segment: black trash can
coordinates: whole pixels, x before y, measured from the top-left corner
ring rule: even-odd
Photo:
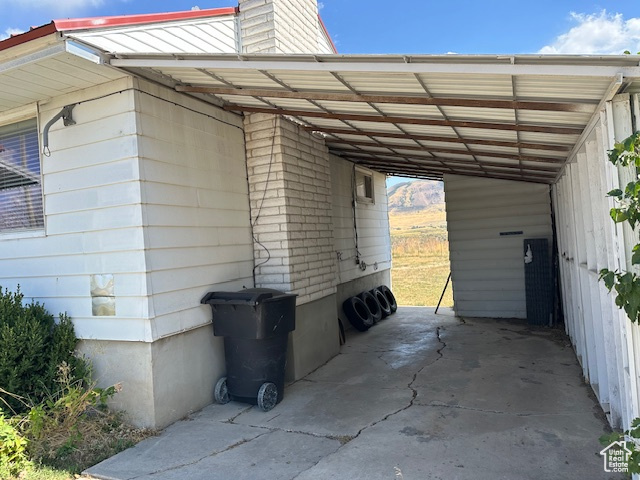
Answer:
[[[217,381],[214,394],[217,403],[225,403],[232,400],[258,405],[263,411],[268,411],[283,399],[284,381],[287,351],[288,334],[295,329],[295,315],[296,295],[269,289],[247,289],[237,292],[210,292],[201,300],[201,304],[208,304],[212,307],[214,335],[224,337],[225,357],[227,375]]]

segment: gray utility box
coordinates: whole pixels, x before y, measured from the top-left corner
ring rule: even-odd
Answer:
[[[527,319],[529,324],[550,326],[552,323],[553,299],[553,292],[551,268],[551,262],[549,254],[549,244],[546,238],[524,239],[525,269],[525,280],[526,302]]]

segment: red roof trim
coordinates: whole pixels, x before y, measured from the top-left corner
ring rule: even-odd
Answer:
[[[329,40],[329,41],[334,52],[335,53],[337,54],[338,52],[336,47],[320,15],[318,15],[318,19],[323,30]]]
[[[32,29],[24,33],[14,35],[4,40],[0,41],[0,51],[5,50],[14,46],[52,34],[58,31],[54,22],[41,26],[32,28]]]
[[[59,31],[94,29],[108,27],[129,26],[153,23],[175,21],[217,16],[234,15],[240,10],[236,7],[229,7],[227,8],[208,9],[187,11],[147,14],[114,16],[73,19],[54,20],[55,25]]]

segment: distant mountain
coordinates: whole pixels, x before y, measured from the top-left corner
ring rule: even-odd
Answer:
[[[424,180],[416,180],[400,183],[389,187],[387,191],[388,197],[389,211],[412,211],[425,209],[433,205],[444,205],[444,193],[443,182]]]

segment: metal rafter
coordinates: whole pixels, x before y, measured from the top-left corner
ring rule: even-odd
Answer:
[[[511,79],[511,86],[513,99],[515,104],[517,99],[516,86],[516,78],[512,74]],[[515,120],[515,124],[518,125],[519,123],[519,113],[518,108],[515,108],[514,111]],[[520,144],[521,140],[520,132],[516,130],[516,135],[517,143]],[[520,147],[518,147],[518,155],[522,154]],[[519,160],[519,163],[522,171],[522,160]]]
[[[230,96],[239,95],[260,96],[272,98],[294,99],[324,101],[333,101],[367,103],[432,106],[447,106],[481,108],[514,109],[541,111],[591,113],[596,105],[592,101],[560,102],[524,101],[497,99],[452,98],[414,96],[410,95],[393,95],[365,94],[359,93],[345,84],[353,94],[328,92],[298,91],[286,91],[255,88],[241,89],[192,85],[179,85],[175,87],[175,91],[193,93],[205,93]],[[329,72],[340,81],[344,82],[337,72]]]
[[[417,125],[456,127],[512,131],[518,130],[530,132],[573,135],[579,135],[584,130],[579,127],[560,127],[537,125],[516,125],[503,123],[464,121],[454,121],[438,120],[422,118],[389,116],[381,117],[370,115],[347,114],[285,109],[269,109],[231,104],[226,104],[224,109],[230,111],[236,111],[254,113],[263,113],[338,120],[347,120],[380,123],[399,123]]]
[[[504,141],[479,139],[461,139],[457,137],[441,137],[429,135],[413,134],[400,134],[388,132],[363,131],[360,133],[342,129],[318,126],[303,127],[308,130],[337,135],[346,135],[374,137],[416,140],[450,143],[465,143],[477,145],[506,147],[511,148],[522,148],[540,150],[563,152],[567,153],[571,150],[571,146],[548,144],[544,144],[521,142],[521,143]]]
[[[474,156],[474,155],[498,158],[544,163],[555,163],[561,165],[565,159],[560,158],[524,155],[513,155],[501,152],[481,151],[476,151],[470,152],[467,150],[461,150],[441,148],[430,148],[428,153],[445,153],[467,155]],[[366,142],[343,140],[339,140],[326,140],[330,144],[340,144],[351,145],[355,147],[359,146],[370,147],[378,147],[381,145]],[[425,147],[419,147],[411,145],[388,144],[384,144],[383,147],[389,149],[392,147],[399,150],[407,150],[424,151]]]
[[[518,173],[513,174],[503,173],[487,173],[480,170],[477,173],[466,170],[453,169],[451,173],[456,173],[462,175],[479,177],[484,178],[493,178],[534,183],[551,184],[553,179],[550,177],[530,176],[532,175],[522,176]],[[442,176],[443,172],[427,171],[423,168],[417,168],[404,165],[390,168],[385,164],[377,166],[375,162],[359,161],[353,157],[345,156],[344,158],[358,164],[366,166],[373,169],[377,168],[389,174],[396,174],[401,176],[406,175],[407,171],[417,175],[429,174]]]
[[[440,157],[435,158],[427,157],[421,157],[420,159],[413,157],[413,164],[420,165],[430,165],[424,161],[438,161],[447,167],[451,167],[451,164],[458,164],[470,166],[481,166],[474,162],[469,160]],[[519,165],[512,165],[488,161],[481,161],[482,167],[515,170],[521,171]],[[524,166],[522,170],[543,172],[554,176],[560,170],[558,168],[535,166]],[[394,155],[376,152],[368,152],[369,157],[363,157],[347,152],[339,152],[342,156],[347,155],[361,159],[387,157],[394,157]],[[386,158],[385,161],[394,162],[394,160]],[[338,154],[337,151],[332,153]]]
[[[335,78],[347,88],[356,96],[361,96],[360,92],[359,92],[336,72],[331,72],[331,75]],[[382,116],[386,116],[386,114],[372,102],[367,100],[363,101],[368,104],[371,108],[375,110]],[[403,133],[408,134],[406,130],[399,125],[394,123],[393,126]],[[382,145],[385,145],[374,137],[372,140]],[[423,147],[417,140],[413,140],[418,146]],[[386,148],[391,149],[387,147]]]
[[[427,85],[417,73],[414,76],[414,77],[426,94],[428,98],[433,98],[433,97]],[[450,121],[446,113],[441,106],[436,106],[442,117],[447,121]],[[463,136],[459,132],[456,127],[451,128],[459,139],[464,140]],[[467,151],[471,152],[471,150],[467,144],[463,142],[463,144]],[[473,159],[479,164],[478,160],[475,155],[471,153]]]
[[[207,69],[196,69],[200,72],[218,81],[235,89],[239,89],[241,88],[228,81],[222,77],[206,70]],[[277,106],[270,102],[258,96],[249,95],[253,98],[263,103],[272,107],[277,108]]]
[[[263,70],[259,70],[260,73],[264,75],[268,78],[286,89],[291,93],[297,93],[297,90],[292,87],[269,72]],[[331,113],[329,110],[315,100],[311,99],[304,99],[313,105],[327,113]],[[347,120],[341,120],[344,124],[353,129],[358,130],[360,129],[352,124]],[[385,149],[384,144],[375,139],[371,139]],[[297,116],[296,118],[299,122],[303,124],[307,123]],[[355,147],[359,150],[365,151],[359,147]]]

